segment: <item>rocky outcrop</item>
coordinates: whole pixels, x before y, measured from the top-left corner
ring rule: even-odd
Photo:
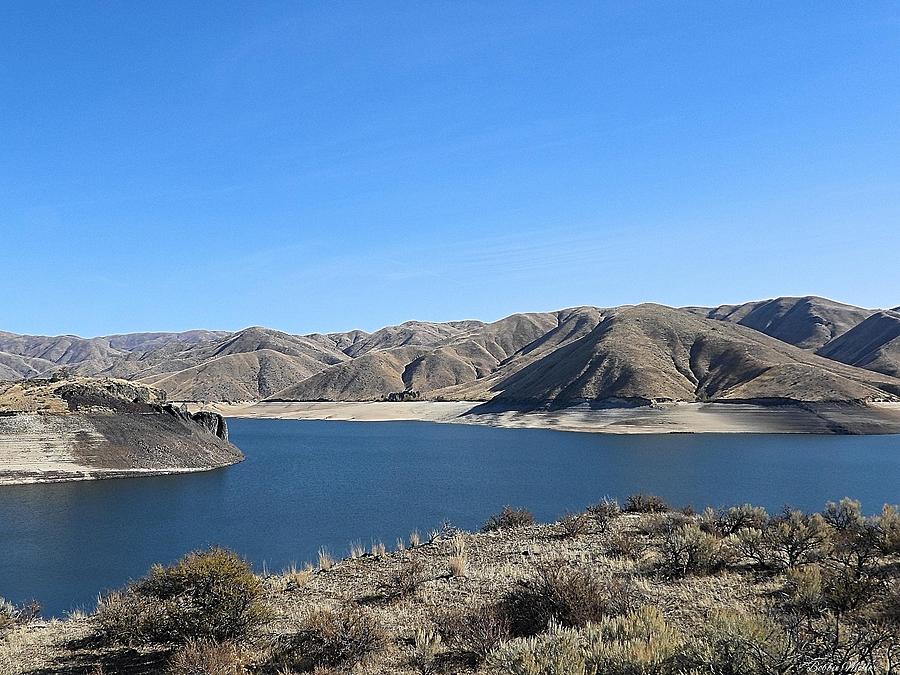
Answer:
[[[157,389],[124,381],[79,378],[72,380],[41,380],[12,383],[0,388],[0,484],[55,481],[150,475],[209,470],[240,462],[244,455],[229,442],[226,422],[222,416],[211,412],[189,413],[186,408],[165,403],[165,394]]]

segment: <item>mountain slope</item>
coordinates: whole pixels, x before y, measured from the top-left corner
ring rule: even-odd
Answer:
[[[882,311],[874,314],[858,325],[826,345],[818,351],[821,356],[896,377],[900,377],[900,312],[892,311]]]
[[[543,336],[559,323],[554,313],[540,314],[516,314],[494,323],[462,322],[448,330],[442,325],[428,334],[435,338],[442,331],[446,336],[429,344],[419,344],[383,349],[370,349],[357,358],[331,367],[308,379],[273,395],[274,400],[377,400],[393,393],[411,390],[427,392],[473,381],[495,370],[503,360]]]
[[[643,305],[609,310],[599,324],[586,335],[565,344],[536,361],[521,368],[503,368],[491,377],[452,392],[454,397],[515,401],[548,402],[561,405],[586,401],[600,402],[621,399],[639,402],[660,401],[748,400],[845,401],[893,400],[900,395],[900,380],[831,362],[748,328],[696,316],[690,312],[656,305]]]
[[[705,317],[740,324],[801,348],[815,350],[854,327],[871,315],[873,311],[814,296],[800,297],[785,297],[736,305],[725,305],[706,311]],[[689,308],[703,312],[704,308]]]

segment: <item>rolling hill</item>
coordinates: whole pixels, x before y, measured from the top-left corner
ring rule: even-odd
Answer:
[[[366,401],[404,392],[427,399],[470,400],[550,404],[670,401],[875,401],[900,396],[900,312],[865,309],[812,296],[781,298],[713,308],[691,307],[678,309],[650,304],[613,308],[579,307],[553,312],[515,314],[498,321],[408,322],[369,333],[360,330],[338,333],[294,335],[256,326],[235,332],[136,333],[95,338],[27,336],[0,332],[0,380],[45,377],[63,367],[76,374],[124,378],[166,390],[170,399],[208,401],[302,400]]]

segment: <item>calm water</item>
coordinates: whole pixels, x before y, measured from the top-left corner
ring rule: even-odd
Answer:
[[[540,520],[550,520],[608,494],[621,498],[638,490],[659,493],[677,505],[724,505],[751,501],[775,510],[787,502],[805,509],[820,509],[825,501],[851,494],[871,512],[887,501],[900,503],[900,436],[832,437],[773,435],[666,435],[614,436],[407,422],[380,423],[248,420],[229,420],[232,439],[248,456],[242,464],[212,472],[178,476],[0,488],[0,595],[17,602],[35,598],[43,602],[46,615],[57,615],[77,606],[92,608],[98,592],[142,575],[154,561],[170,562],[191,549],[216,543],[232,547],[260,568],[279,569],[314,558],[321,545],[343,557],[350,541],[380,539],[389,545],[416,528],[424,534],[444,521],[472,530],[504,504],[528,506]]]

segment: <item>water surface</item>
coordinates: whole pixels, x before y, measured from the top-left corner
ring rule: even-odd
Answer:
[[[622,436],[410,422],[357,422],[233,419],[228,421],[232,439],[248,456],[244,463],[216,471],[184,475],[0,488],[0,595],[17,602],[35,598],[44,604],[46,615],[58,615],[74,607],[93,608],[98,591],[118,587],[144,573],[153,562],[171,562],[192,549],[217,543],[235,549],[260,569],[276,570],[314,558],[322,545],[338,557],[346,554],[350,542],[380,540],[391,546],[396,538],[418,528],[423,534],[445,521],[473,530],[504,504],[529,507],[540,520],[551,520],[607,495],[623,498],[637,490],[658,493],[677,505],[722,505],[751,502],[776,510],[786,503],[806,509],[820,509],[826,501],[849,495],[862,500],[867,511],[878,510],[883,502],[900,502],[900,436],[715,435],[711,434]]]

